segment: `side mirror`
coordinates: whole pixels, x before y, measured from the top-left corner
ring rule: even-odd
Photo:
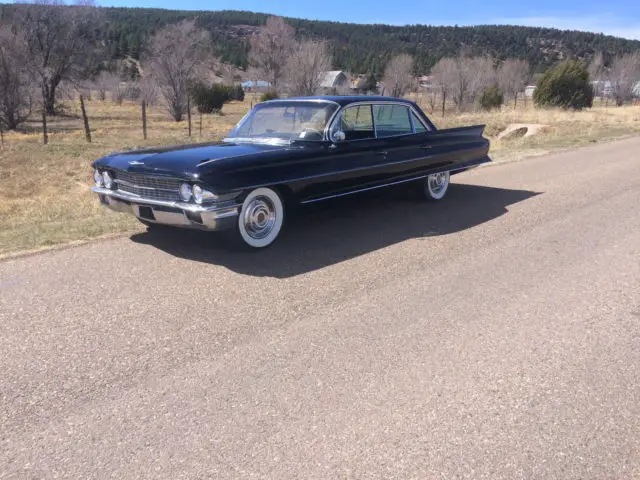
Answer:
[[[332,140],[334,143],[338,143],[343,142],[346,138],[346,136],[344,132],[342,131],[337,131],[332,134]]]

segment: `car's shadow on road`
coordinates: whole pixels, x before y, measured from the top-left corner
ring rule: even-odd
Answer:
[[[508,212],[507,207],[539,194],[538,192],[459,184],[452,184],[446,198],[442,202],[430,203],[418,200],[401,189],[380,191],[374,194],[349,196],[303,208],[288,223],[277,242],[267,249],[255,252],[234,251],[220,234],[168,228],[159,232],[150,231],[133,235],[131,239],[135,242],[151,245],[177,257],[224,266],[235,272],[257,276],[290,277],[331,265],[408,239],[449,234],[471,228],[498,217]]]

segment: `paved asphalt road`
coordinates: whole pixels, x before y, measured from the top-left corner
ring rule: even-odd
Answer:
[[[640,137],[610,144],[480,169],[457,176],[444,203],[424,205],[396,191],[319,207],[298,218],[278,244],[260,254],[229,252],[214,235],[180,232],[164,237],[146,233],[0,262],[0,478],[88,478],[457,479],[640,479]]]

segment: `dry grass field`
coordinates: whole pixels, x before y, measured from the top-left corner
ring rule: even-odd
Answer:
[[[130,103],[119,106],[110,102],[90,101],[86,103],[94,142],[85,142],[79,105],[69,105],[68,116],[51,119],[49,144],[44,146],[36,123],[29,125],[34,133],[6,132],[0,156],[0,257],[20,251],[38,249],[53,245],[75,242],[99,236],[141,229],[142,225],[129,216],[115,213],[100,206],[91,191],[92,181],[91,161],[112,151],[156,145],[164,145],[215,140],[221,138],[248,110],[254,100],[249,94],[246,100],[225,105],[222,116],[208,115],[203,118],[202,136],[199,132],[199,117],[193,116],[193,137],[188,137],[186,122],[179,123],[171,122],[162,107],[156,106],[148,110],[148,140],[143,140],[139,106]],[[480,123],[487,124],[486,134],[492,139],[510,123],[535,123],[549,125],[534,137],[492,142],[493,159],[506,160],[544,153],[555,149],[579,146],[633,134],[640,134],[640,107],[600,107],[583,112],[573,112],[503,107],[502,111],[456,114],[448,113],[443,119],[437,112],[431,117],[440,128]]]

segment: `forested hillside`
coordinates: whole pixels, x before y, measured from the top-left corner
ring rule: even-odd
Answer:
[[[416,73],[426,73],[442,56],[454,56],[462,50],[475,55],[488,55],[496,59],[515,58],[528,60],[536,71],[542,71],[562,58],[581,58],[589,60],[599,50],[610,56],[640,49],[640,42],[592,33],[541,28],[508,26],[438,27],[419,25],[405,26],[365,25],[294,19],[287,19],[299,35],[328,39],[332,45],[335,67],[359,73],[372,72],[379,75],[392,55],[405,52],[414,56]],[[128,56],[139,59],[148,36],[159,28],[184,19],[196,18],[198,26],[210,31],[222,61],[246,68],[248,61],[248,37],[264,24],[268,15],[241,11],[187,11],[133,8],[103,8],[106,19],[99,33],[107,47],[110,60],[116,60]],[[8,19],[13,9],[21,5],[0,5],[0,18]]]

